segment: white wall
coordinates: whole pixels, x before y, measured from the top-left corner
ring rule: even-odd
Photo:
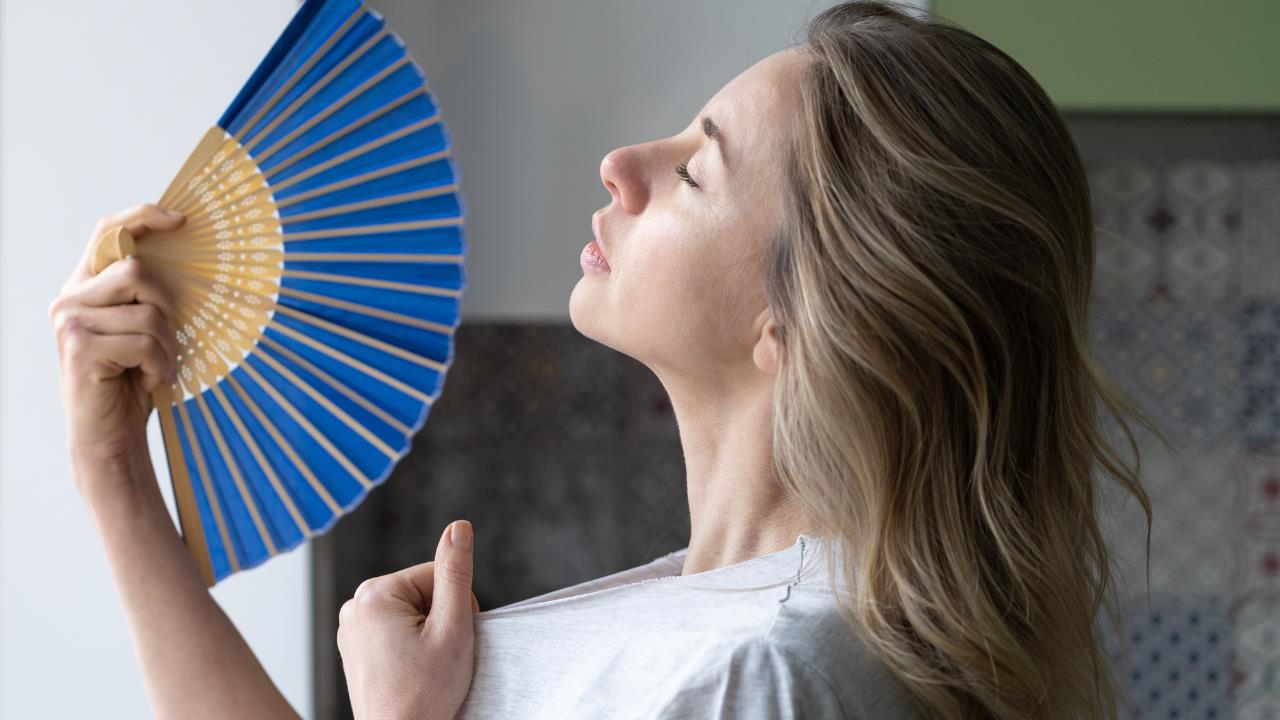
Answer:
[[[0,718],[150,717],[136,659],[100,546],[69,475],[63,414],[57,385],[56,352],[45,310],[79,256],[98,216],[157,198],[205,130],[212,125],[297,8],[294,0],[53,2],[0,0],[0,435]],[[301,550],[225,580],[212,592],[246,636],[279,686],[300,712],[311,714],[308,552]],[[161,442],[153,420],[152,447],[163,488],[169,489]]]
[[[834,3],[828,0],[387,0],[369,0],[391,20],[425,70],[453,136],[467,208],[468,286],[463,297],[463,319],[517,319],[568,322],[568,296],[581,274],[577,256],[591,237],[590,215],[611,199],[599,178],[599,162],[612,148],[672,135],[685,127],[708,99],[741,71],[773,52],[800,42],[803,22]],[[923,15],[929,0],[913,3]]]

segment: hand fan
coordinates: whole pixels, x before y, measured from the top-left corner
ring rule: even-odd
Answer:
[[[422,72],[381,16],[357,0],[306,0],[217,123],[204,136],[157,204],[187,213],[184,227],[135,240],[121,227],[107,232],[95,249],[95,272],[125,255],[134,255],[166,283],[176,296],[173,322],[180,350],[178,380],[150,393],[161,424],[183,539],[209,586],[324,532],[386,478],[424,422],[451,363],[465,275],[464,203],[459,193],[449,134]]]

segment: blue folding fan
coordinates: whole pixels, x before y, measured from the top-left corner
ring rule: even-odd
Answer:
[[[448,133],[424,75],[380,15],[357,0],[307,0],[222,116],[200,142],[157,204],[187,213],[184,227],[135,240],[121,227],[104,234],[95,252],[95,271],[126,255],[134,255],[166,281],[176,296],[174,325],[180,350],[178,381],[150,393],[159,414],[184,542],[209,586],[324,532],[382,482],[407,451],[440,391],[450,363],[465,281],[463,204]]]

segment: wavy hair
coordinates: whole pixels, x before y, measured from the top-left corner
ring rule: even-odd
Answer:
[[[1114,718],[1118,689],[1095,621],[1101,608],[1120,623],[1109,552],[1097,515],[1103,480],[1115,481],[1143,507],[1150,546],[1151,503],[1140,481],[1137,443],[1125,412],[1169,445],[1158,428],[1098,367],[1087,348],[1087,320],[1094,262],[1094,220],[1083,162],[1060,114],[1034,78],[1000,49],[946,20],[919,18],[890,2],[843,2],[820,13],[807,26],[800,113],[788,157],[787,215],[762,264],[769,305],[778,326],[782,357],[774,389],[773,458],[779,479],[831,539],[838,561],[827,565],[849,582],[837,597],[840,614],[934,718]],[[1117,419],[1135,459],[1131,465],[1108,441],[1102,420]]]

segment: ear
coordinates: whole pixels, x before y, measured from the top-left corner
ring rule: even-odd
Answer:
[[[753,350],[753,360],[755,364],[762,372],[772,375],[777,372],[781,350],[777,334],[777,327],[770,310],[766,309],[762,312],[757,321],[757,338]]]

